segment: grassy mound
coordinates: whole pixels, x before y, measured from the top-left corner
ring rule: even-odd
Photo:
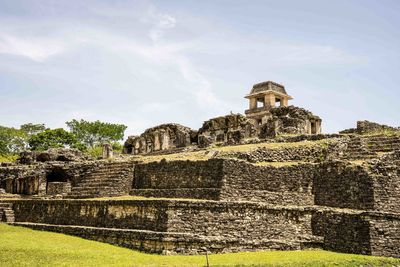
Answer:
[[[24,228],[0,224],[0,266],[206,266],[206,256],[173,256],[151,255],[102,243],[61,234],[32,230]],[[240,253],[209,255],[210,266],[328,266],[400,266],[400,259],[375,257],[336,253],[318,250],[319,251],[263,252]]]

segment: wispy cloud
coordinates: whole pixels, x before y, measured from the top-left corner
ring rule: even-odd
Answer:
[[[18,36],[0,32],[0,54],[9,54],[13,55],[26,57],[32,60],[37,61],[43,61],[52,56],[56,54],[62,53],[65,49],[65,45],[57,39],[51,38],[43,38],[45,37],[37,38],[22,38]]]
[[[183,14],[176,12],[168,12],[156,5],[146,1],[122,1],[113,4],[95,1],[91,4],[82,4],[67,15],[61,10],[67,7],[48,4],[40,6],[40,16],[11,17],[0,18],[0,86],[2,82],[1,72],[12,73],[13,86],[21,80],[26,81],[18,93],[20,101],[33,102],[46,106],[46,113],[37,112],[37,120],[54,121],[61,118],[51,118],[52,114],[66,116],[85,116],[91,119],[109,119],[115,116],[130,126],[129,133],[138,132],[152,123],[175,121],[195,127],[207,118],[229,112],[235,104],[245,102],[242,97],[247,91],[240,91],[233,101],[231,85],[236,86],[234,90],[245,90],[260,79],[275,79],[276,73],[286,75],[287,70],[337,65],[350,66],[364,63],[365,59],[333,44],[292,40],[249,32],[236,32],[234,27],[220,23],[215,23],[194,13]],[[0,105],[11,110],[10,104],[2,97]],[[5,110],[0,115],[4,123],[10,115]],[[61,107],[66,110],[62,112],[50,112]],[[46,12],[58,15],[46,16]],[[30,116],[26,115],[26,121],[31,120]],[[39,95],[37,87],[42,90]],[[52,9],[61,9],[56,12]]]

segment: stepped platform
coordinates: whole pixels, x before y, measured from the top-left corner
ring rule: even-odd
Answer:
[[[133,178],[133,163],[129,161],[124,162],[109,162],[102,165],[87,175],[71,188],[71,191],[64,197],[69,198],[91,198],[101,196],[118,196],[128,194]]]
[[[266,249],[291,250],[315,247],[351,253],[375,255],[388,255],[400,257],[400,240],[397,235],[400,228],[400,214],[350,209],[342,209],[320,206],[280,206],[249,202],[232,202],[197,200],[155,199],[108,200],[11,200],[7,202],[13,205],[15,220],[12,224],[40,230],[45,230],[69,234],[130,248],[138,249],[149,252],[166,254],[177,253],[191,254],[204,253],[204,248],[212,252],[227,252]]]

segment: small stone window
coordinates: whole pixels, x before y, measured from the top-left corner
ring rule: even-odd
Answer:
[[[264,98],[257,98],[257,108],[260,108],[265,106],[265,103]]]
[[[279,98],[275,98],[275,107],[283,106],[282,105],[282,100]]]

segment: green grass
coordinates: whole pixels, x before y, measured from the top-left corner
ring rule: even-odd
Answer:
[[[167,256],[146,254],[110,245],[61,234],[32,230],[24,228],[0,224],[0,266],[83,266],[190,266],[205,266],[206,262],[204,255],[198,256]],[[298,251],[284,252],[280,251],[268,252],[235,253],[227,254],[210,255],[209,259],[211,267],[220,266],[358,266],[400,266],[400,259],[373,257],[367,256],[335,253],[319,250],[315,251],[309,250],[307,251]]]
[[[15,162],[18,157],[18,155],[0,155],[0,162]]]
[[[212,146],[202,150],[197,151],[193,151],[174,153],[169,154],[153,155],[137,155],[130,157],[134,160],[138,160],[146,163],[151,162],[157,162],[163,159],[170,161],[185,160],[198,161],[205,160],[209,159],[208,152],[213,151],[218,151],[219,153],[217,157],[228,158],[231,156],[231,153],[240,152],[247,152],[255,150],[259,148],[278,149],[301,147],[322,146],[326,146],[330,140],[319,140],[317,141],[311,141],[289,142],[273,143],[265,142],[261,143],[249,144],[226,146]]]
[[[281,167],[292,166],[300,164],[305,164],[308,162],[300,161],[287,161],[285,162],[261,162],[253,163],[253,165],[260,166],[269,166],[278,168]]]

